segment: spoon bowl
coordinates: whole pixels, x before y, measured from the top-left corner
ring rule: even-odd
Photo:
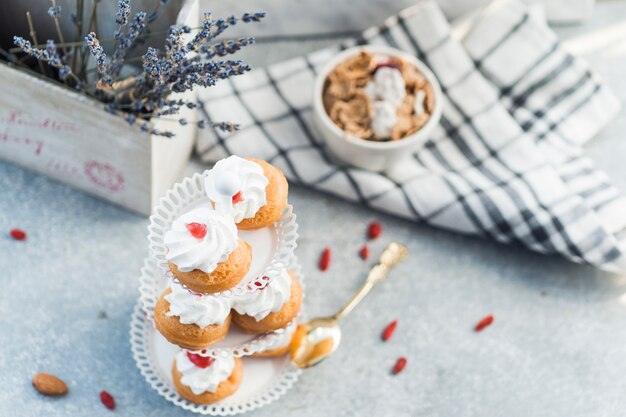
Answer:
[[[298,327],[293,337],[294,341],[291,348],[291,358],[293,363],[300,368],[305,368],[316,365],[335,351],[339,346],[341,339],[341,331],[338,324],[338,320],[333,317],[325,317],[312,320]]]
[[[338,322],[341,317],[347,314],[361,301],[374,285],[385,278],[392,267],[403,260],[408,253],[407,247],[392,241],[380,256],[379,261],[370,271],[365,282],[345,305],[333,316],[313,319],[299,326],[296,330],[292,339],[291,349],[290,353],[292,362],[299,368],[307,368],[318,364],[333,353],[339,346],[341,339],[341,330]]]

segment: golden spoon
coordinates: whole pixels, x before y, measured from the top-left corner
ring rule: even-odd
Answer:
[[[407,248],[399,243],[393,242],[388,245],[379,258],[379,263],[371,269],[364,283],[344,306],[334,316],[313,319],[299,326],[294,334],[291,345],[291,361],[300,368],[306,368],[317,364],[334,352],[338,348],[341,338],[341,332],[338,320],[352,311],[357,304],[367,295],[373,286],[385,278],[392,267],[402,261],[408,253]]]

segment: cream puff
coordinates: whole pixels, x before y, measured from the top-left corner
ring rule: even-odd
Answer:
[[[205,174],[205,189],[209,198],[218,212],[231,216],[239,229],[245,230],[256,229],[269,226],[279,220],[287,204],[288,186],[287,180],[281,171],[277,168],[264,161],[250,158],[245,159],[234,155],[217,162],[213,168]]]
[[[229,298],[211,295],[195,294],[177,284],[172,284],[161,296],[157,301],[154,314],[156,328],[168,341],[185,349],[200,350],[224,338],[228,331],[231,319],[231,303]]]
[[[255,353],[251,356],[258,357],[278,357],[283,356],[289,352],[291,347],[291,343],[295,332],[296,326],[290,329],[291,325],[287,328],[286,328],[284,333],[278,336],[275,342],[268,349]]]
[[[223,358],[205,357],[183,350],[176,354],[172,368],[173,382],[179,394],[188,401],[198,404],[209,404],[217,402],[235,393],[240,385],[243,373],[243,365],[241,359],[230,356]]]
[[[251,246],[237,237],[237,229],[232,219],[219,213],[210,207],[195,209],[184,214],[174,221],[170,230],[165,233],[164,242],[167,249],[166,257],[169,268],[175,277],[183,284],[195,292],[204,293],[213,293],[223,291],[233,287],[242,280],[249,270],[252,259],[252,253]]]
[[[239,327],[248,332],[257,334],[270,332],[286,326],[297,316],[302,304],[302,287],[298,280],[285,269],[277,276],[272,279],[266,287],[257,290],[233,297],[233,320]]]

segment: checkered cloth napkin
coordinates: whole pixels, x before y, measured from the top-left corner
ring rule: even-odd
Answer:
[[[203,161],[211,162],[233,154],[262,158],[280,167],[291,181],[356,202],[367,207],[463,233],[491,238],[504,243],[516,243],[542,253],[558,253],[573,261],[589,264],[614,272],[626,272],[626,200],[583,152],[580,146],[596,134],[619,110],[619,103],[583,61],[566,53],[540,13],[516,0],[500,0],[479,15],[460,42],[435,2],[425,1],[389,19],[381,26],[366,30],[360,37],[338,46],[256,70],[198,93],[205,113],[210,119],[237,121],[242,129],[233,135],[210,130],[200,131],[196,148]],[[355,44],[385,44],[413,53],[436,73],[445,96],[441,121],[431,138],[395,176],[346,167],[334,161],[312,125],[312,89],[316,71],[339,50]]]

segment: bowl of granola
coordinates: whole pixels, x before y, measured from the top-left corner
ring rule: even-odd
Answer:
[[[338,54],[326,64],[318,74],[314,85],[313,112],[315,125],[334,155],[350,165],[373,171],[388,171],[397,168],[402,159],[409,158],[414,150],[424,145],[441,117],[442,95],[437,79],[426,65],[413,56],[397,49],[383,46],[360,46],[348,49]]]

